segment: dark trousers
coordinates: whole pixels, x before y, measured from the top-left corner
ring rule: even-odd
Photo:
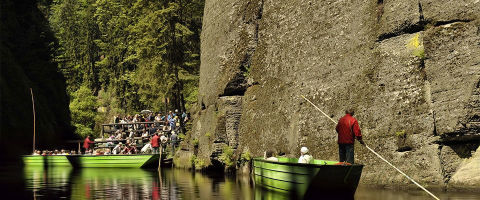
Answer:
[[[341,162],[345,162],[345,161],[349,163],[354,164],[354,144],[339,144],[339,161]]]

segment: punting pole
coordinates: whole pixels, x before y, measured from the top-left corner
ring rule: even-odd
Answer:
[[[33,91],[31,87],[30,89],[32,100],[33,116],[33,151],[32,151],[34,154],[35,150],[35,141],[36,135],[35,137],[36,131],[36,120],[35,111],[34,100]]]
[[[388,164],[411,181],[416,185],[433,197],[435,199],[439,200],[439,198],[437,197],[425,188],[419,184],[403,172],[388,161],[379,154],[365,144],[365,147],[373,153],[382,160]],[[338,123],[330,117],[319,108],[313,103],[308,99],[305,96],[301,95],[301,97],[307,101],[312,105],[325,116],[329,119],[336,124]]]

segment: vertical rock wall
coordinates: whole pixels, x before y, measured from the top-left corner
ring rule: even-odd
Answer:
[[[207,0],[203,19],[201,69],[199,105],[195,115],[194,130],[189,134],[178,156],[194,154],[205,166],[215,164],[226,145],[234,148],[236,159],[247,153],[258,157],[268,148],[297,158],[301,146],[307,146],[315,158],[337,160],[336,135],[333,122],[323,117],[299,96],[305,95],[335,119],[340,118],[348,107],[354,108],[365,138],[366,143],[419,182],[429,185],[446,186],[465,160],[471,158],[479,144],[480,100],[478,92],[480,84],[480,2],[476,0],[453,1],[413,0],[390,1],[382,0],[342,1],[335,0],[315,1],[293,0],[233,0],[215,1]],[[356,162],[366,164],[362,178],[364,182],[388,185],[408,185],[408,181],[365,149],[356,145]],[[452,184],[461,185],[480,185],[477,181],[463,181],[459,174]],[[198,139],[198,148],[191,143]]]

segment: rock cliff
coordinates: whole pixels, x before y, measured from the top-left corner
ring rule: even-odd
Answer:
[[[0,66],[1,70],[0,77],[0,94],[1,98],[0,111],[1,118],[0,125],[0,159],[20,159],[19,155],[32,153],[33,125],[31,87],[35,98],[36,120],[36,148],[52,150],[66,146],[64,141],[75,138],[70,122],[69,101],[66,91],[65,79],[62,74],[57,68],[57,63],[52,61],[55,39],[48,26],[48,22],[39,8],[40,4],[35,1],[21,0],[17,1],[3,1],[0,7],[2,20],[0,24],[1,28],[0,47]]]
[[[350,107],[355,109],[366,143],[420,183],[430,186],[473,188],[479,185],[478,173],[465,176],[466,171],[478,170],[473,155],[480,142],[480,0],[402,0],[398,1],[370,0],[357,1],[335,0],[316,1],[294,0],[206,0],[201,41],[201,67],[199,101],[194,116],[194,127],[187,137],[176,157],[177,166],[190,167],[189,160],[198,167],[215,166],[223,161],[222,152],[229,148],[234,150],[233,158],[240,166],[246,155],[261,156],[265,150],[270,149],[297,157],[301,146],[307,146],[315,158],[337,160],[336,132],[332,123],[299,96],[305,95],[336,120],[343,116],[344,110]],[[356,162],[365,164],[362,181],[389,186],[409,186],[408,180],[396,172],[360,145],[355,145]],[[466,167],[470,170],[460,170]]]

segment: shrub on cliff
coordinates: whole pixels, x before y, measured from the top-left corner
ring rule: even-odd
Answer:
[[[219,156],[219,160],[224,164],[226,169],[229,169],[234,167],[235,166],[234,157],[234,151],[230,146],[226,145],[223,148],[222,154]]]

